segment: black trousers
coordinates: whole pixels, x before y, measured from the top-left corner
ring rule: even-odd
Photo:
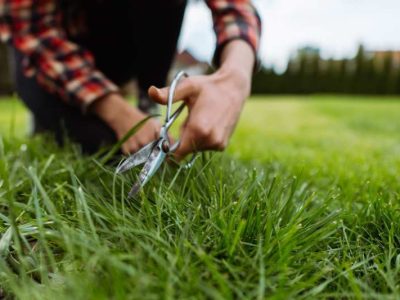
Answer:
[[[87,10],[87,21],[88,33],[73,41],[87,48],[93,53],[97,67],[110,79],[117,84],[121,85],[134,78],[138,80],[139,90],[146,92],[150,85],[164,86],[173,60],[181,27],[186,4],[186,0],[139,0],[99,1],[88,1],[92,4]],[[95,153],[101,146],[116,143],[116,136],[109,126],[96,116],[92,115],[83,115],[80,110],[65,103],[56,96],[46,92],[33,78],[28,78],[23,75],[21,62],[23,57],[18,51],[14,50],[14,71],[17,93],[32,113],[35,120],[42,129],[54,133],[57,142],[62,145],[66,135],[71,140],[80,144],[84,153]]]

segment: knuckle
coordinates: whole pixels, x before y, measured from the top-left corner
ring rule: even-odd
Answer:
[[[129,149],[129,152],[132,153],[133,153],[137,152],[138,148],[138,146],[134,145],[135,146],[131,146]]]
[[[137,141],[137,145],[136,146],[137,150],[146,145],[148,142],[147,140],[142,139]]]
[[[214,133],[211,137],[210,140],[210,144],[211,148],[212,148],[218,151],[223,151],[227,147],[227,143],[226,139],[222,136],[218,135]]]
[[[228,144],[227,141],[223,140],[225,141],[222,141],[219,145],[218,149],[217,150],[221,151],[225,150]]]
[[[136,152],[136,151],[135,147],[129,146],[127,146],[125,152],[127,154],[131,154],[135,152]]]
[[[212,133],[211,129],[207,127],[203,126],[196,126],[194,129],[194,131],[195,135],[201,139],[209,139],[211,137]]]
[[[189,77],[185,79],[186,84],[186,88],[190,90],[192,95],[198,93],[199,89],[199,82],[198,78],[190,77]]]
[[[195,85],[196,84],[194,80],[192,79],[194,78],[189,77],[188,76],[185,80],[186,83],[188,87],[189,87],[193,88]]]
[[[136,151],[137,151],[138,147],[139,147],[139,143],[138,141],[133,139],[129,139],[127,143],[126,144],[126,148],[128,151],[128,152],[132,153]]]
[[[129,148],[127,146],[123,145],[122,148],[122,152],[125,154],[129,154]]]

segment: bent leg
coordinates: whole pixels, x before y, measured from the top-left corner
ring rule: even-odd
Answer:
[[[137,42],[137,74],[140,93],[139,107],[146,110],[151,110],[151,106],[155,106],[154,101],[148,99],[147,90],[152,85],[162,87],[166,85],[167,77],[175,56],[185,10],[186,6],[186,0],[156,0],[154,1],[136,1],[133,3],[135,15],[134,19],[134,31]]]
[[[58,144],[63,145],[65,137],[81,145],[82,151],[86,153],[95,153],[101,146],[113,144],[117,141],[116,135],[110,127],[95,115],[83,115],[79,109],[71,106],[63,102],[58,97],[47,92],[38,84],[34,78],[28,78],[23,75],[22,68],[22,55],[13,49],[14,59],[14,79],[18,95],[33,114],[36,125],[41,131],[45,131],[53,133]]]

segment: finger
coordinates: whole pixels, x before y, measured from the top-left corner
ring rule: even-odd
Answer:
[[[178,161],[179,161],[185,158],[188,154],[193,152],[197,149],[194,138],[193,137],[189,130],[184,130],[182,134],[182,136],[180,144],[174,155]]]
[[[159,139],[160,135],[158,128],[147,128],[147,131],[144,131],[134,137],[133,137],[132,142],[135,146],[136,144],[137,150],[138,150],[152,142]]]
[[[199,93],[199,89],[197,81],[190,78],[186,78],[180,82],[176,88],[173,101],[175,102],[181,100],[189,100]],[[169,87],[162,88],[160,89],[154,86],[151,86],[148,91],[149,95],[152,99],[160,104],[167,104],[168,99]]]
[[[121,149],[124,155],[129,155],[130,153],[129,147],[126,143],[122,145]]]
[[[123,151],[127,154],[131,154],[136,152],[140,149],[140,145],[134,140],[129,139],[123,146]]]

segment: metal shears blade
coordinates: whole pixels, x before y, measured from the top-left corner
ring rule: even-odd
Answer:
[[[178,109],[172,114],[172,104],[175,92],[175,90],[180,79],[189,76],[184,72],[179,72],[175,77],[171,84],[168,97],[166,120],[160,131],[160,137],[156,140],[148,144],[138,151],[129,157],[118,166],[115,173],[122,173],[139,165],[144,164],[143,168],[139,174],[137,182],[134,184],[129,193],[129,197],[133,197],[150,179],[160,167],[168,155],[174,152],[179,147],[179,141],[172,145],[169,144],[168,130],[183,110],[185,105],[184,103],[180,105]]]
[[[140,150],[129,157],[124,161],[120,164],[118,166],[115,173],[119,174],[127,171],[130,169],[140,165],[146,162],[150,156],[151,153],[153,149],[157,142],[158,141],[154,141],[141,148]]]
[[[164,161],[168,153],[163,151],[162,147],[163,139],[160,139],[150,154],[143,168],[139,174],[137,182],[134,184],[129,193],[129,197],[135,196],[140,189],[140,188],[144,186],[156,172]]]

